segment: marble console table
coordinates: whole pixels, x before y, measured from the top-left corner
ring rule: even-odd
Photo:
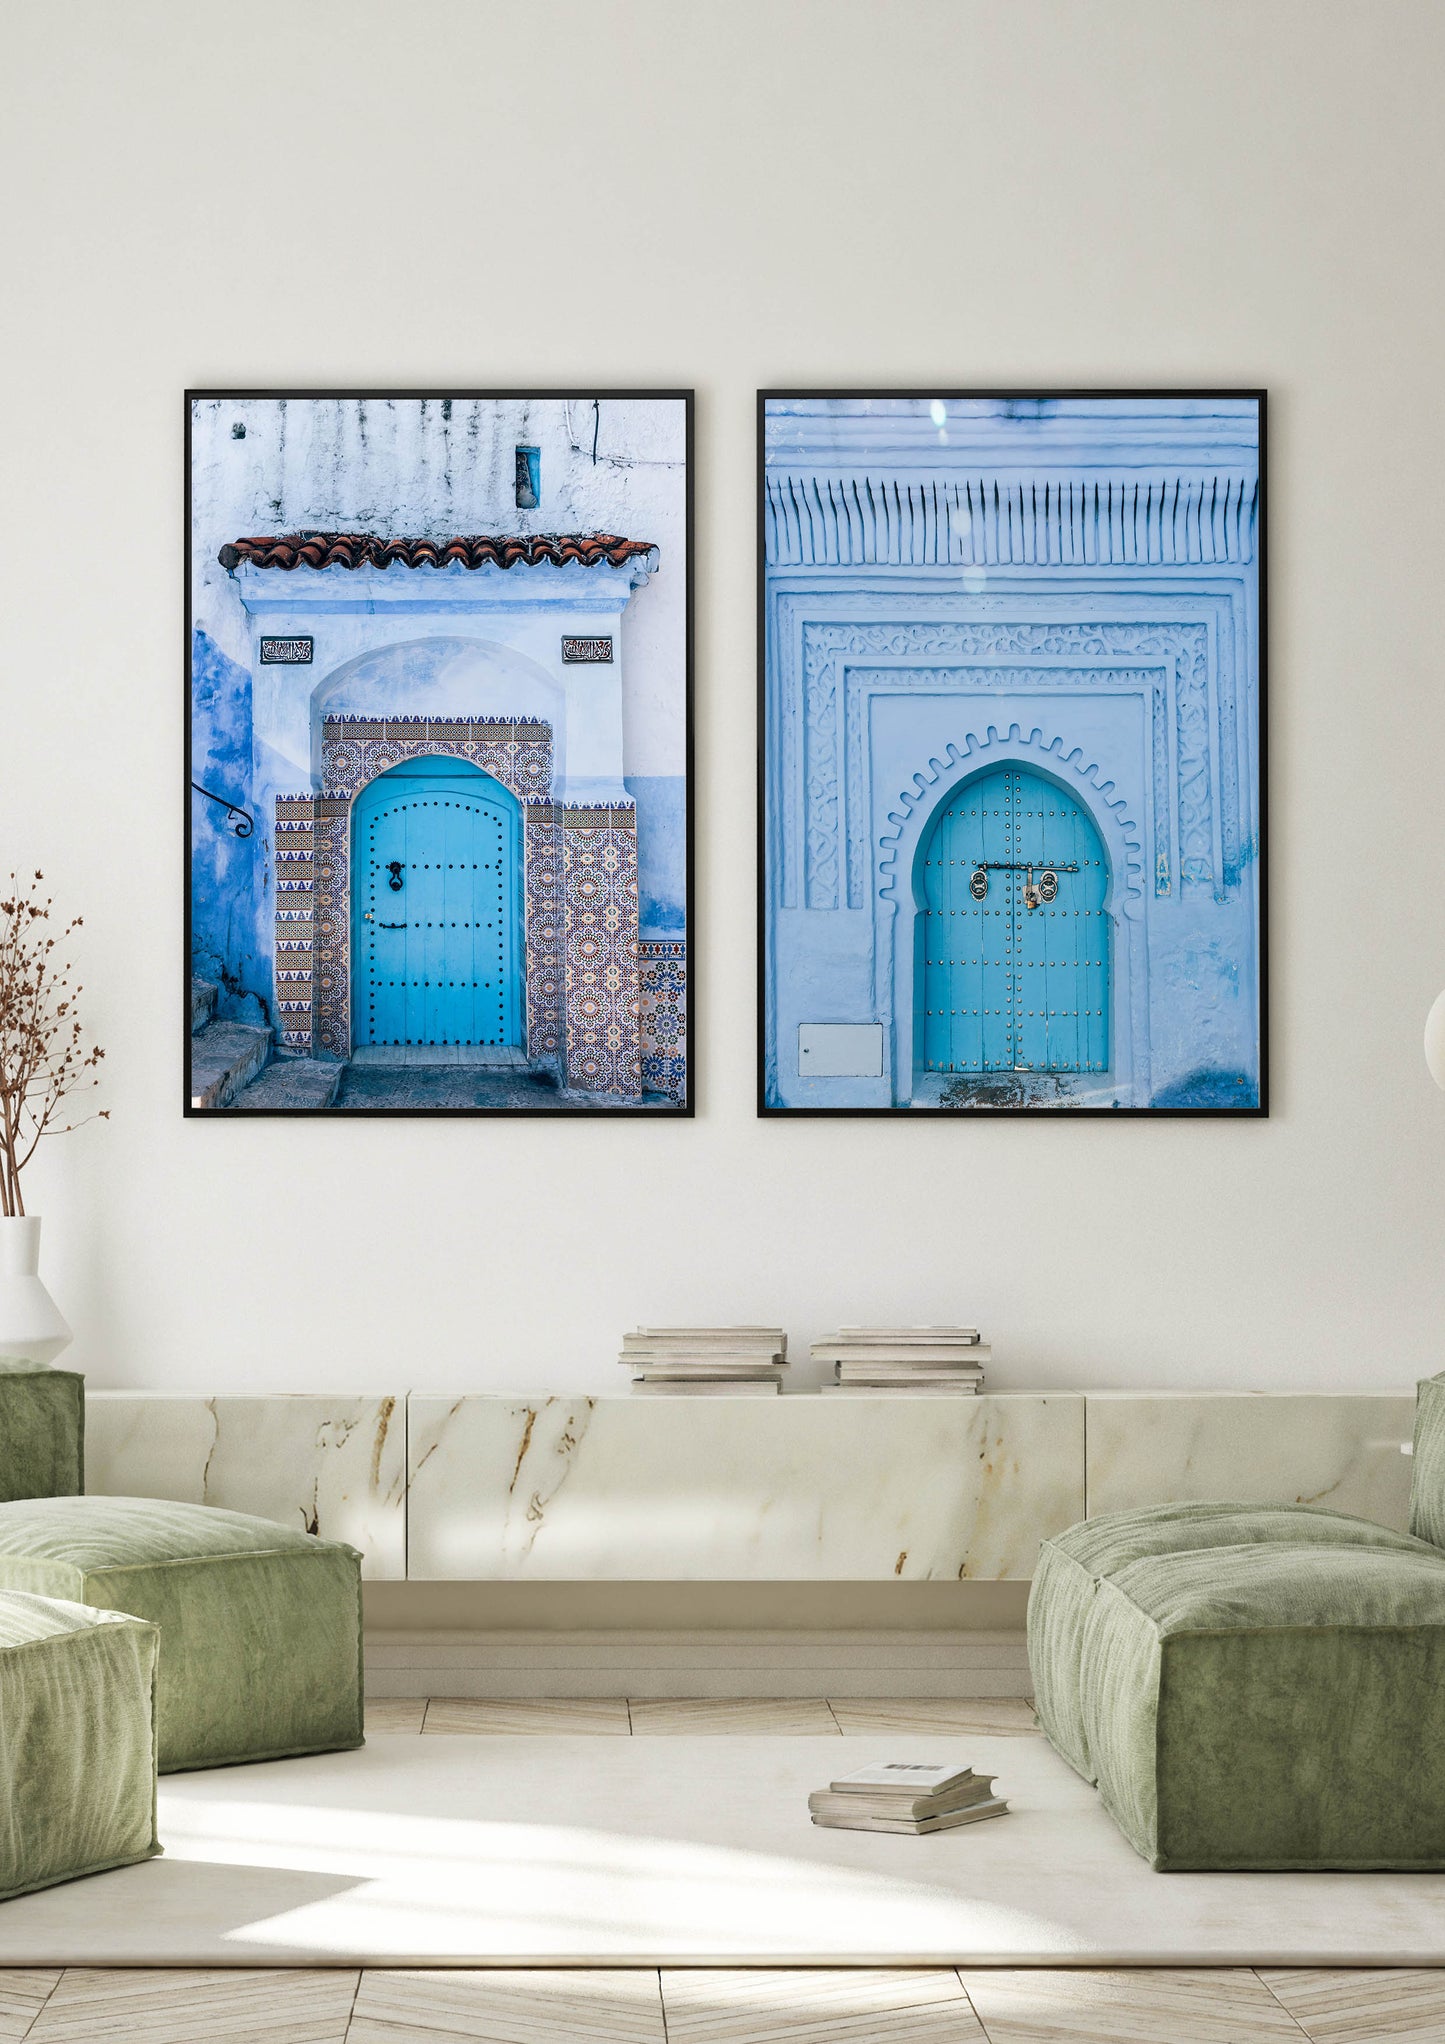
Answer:
[[[1291,1502],[1317,1504],[1403,1531],[1407,1528],[1411,1463],[1399,1450],[1412,1438],[1415,1394],[1194,1393],[1087,1393],[1086,1505],[1089,1518],[1144,1505],[1216,1499],[1255,1503]]]
[[[1413,1428],[1412,1394],[1138,1393],[993,1394],[958,1401],[788,1396],[766,1400],[669,1400],[605,1396],[258,1395],[227,1397],[102,1390],[87,1395],[87,1483],[93,1492],[167,1497],[248,1511],[347,1540],[362,1550],[367,1578],[383,1581],[749,1581],[1026,1580],[1041,1538],[1082,1518],[1133,1506],[1203,1497],[1316,1502],[1403,1529],[1411,1464],[1398,1450]]]
[[[405,1396],[272,1395],[203,1397],[186,1393],[86,1391],[86,1474],[89,1493],[159,1497],[251,1513],[347,1542],[362,1551],[364,1575],[373,1580],[403,1580],[406,1575]]]
[[[740,1400],[593,1398],[410,1397],[409,1577],[433,1580],[495,1578],[563,1581],[1004,1579],[1030,1576],[1040,1538],[1083,1517],[1083,1397],[1062,1393],[939,1400],[793,1397]]]

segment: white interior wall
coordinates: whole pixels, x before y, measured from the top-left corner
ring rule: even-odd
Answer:
[[[1445,972],[1439,608],[1444,12],[1432,1],[896,0],[734,0],[726,8],[612,0],[406,13],[381,0],[225,8],[83,0],[57,11],[3,0],[4,350],[0,428],[0,867],[42,865],[63,905],[85,913],[86,1011],[104,1045],[110,1123],[53,1144],[26,1184],[47,1225],[46,1269],[94,1382],[161,1386],[620,1389],[616,1339],[635,1320],[781,1319],[799,1344],[841,1320],[976,1318],[995,1340],[995,1385],[1397,1386],[1443,1362],[1445,1107],[1422,1068],[1419,1027]],[[757,1121],[754,1116],[754,387],[1230,384],[1271,389],[1272,1119]],[[576,385],[697,386],[698,1120],[182,1121],[181,1096],[182,387]]]

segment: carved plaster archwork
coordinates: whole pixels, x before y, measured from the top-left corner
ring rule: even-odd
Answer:
[[[1052,686],[1089,685],[1101,666],[1117,686],[1118,660],[1161,665],[1167,686],[1156,695],[1153,755],[1158,820],[1173,818],[1182,886],[1213,886],[1216,866],[1212,789],[1214,780],[1209,708],[1209,634],[1207,625],[951,622],[933,624],[805,624],[803,631],[804,729],[806,828],[803,866],[807,907],[861,906],[867,853],[863,827],[862,749],[853,678],[866,658],[888,657],[929,673],[927,685],[937,687],[937,669],[946,668],[960,687],[994,687],[1010,661],[1053,660]],[[1169,893],[1173,863],[1168,838],[1162,834],[1155,853],[1155,888]],[[1224,828],[1226,866],[1238,866],[1238,813]],[[1026,690],[1040,669],[1018,664],[1019,687]],[[1168,764],[1172,745],[1178,794],[1171,803]],[[1167,694],[1173,692],[1174,716],[1170,732]]]
[[[865,905],[868,887],[870,808],[880,792],[871,789],[865,753],[869,716],[877,698],[901,695],[1019,697],[1058,696],[1062,703],[1110,695],[1142,697],[1147,705],[1149,770],[1153,812],[1153,887],[1158,895],[1172,893],[1171,840],[1173,821],[1170,780],[1169,670],[1163,665],[1091,666],[1025,666],[1006,663],[949,668],[849,668],[846,672],[845,712],[847,736],[849,804],[847,818],[849,907]]]
[[[778,898],[782,907],[862,905],[866,890],[867,852],[853,738],[852,670],[895,662],[925,670],[956,670],[960,694],[997,683],[984,669],[1057,666],[1054,686],[1088,686],[1092,669],[1152,666],[1164,676],[1165,699],[1155,704],[1155,892],[1211,887],[1221,895],[1239,884],[1252,820],[1241,815],[1237,702],[1250,631],[1242,587],[1228,581],[1188,582],[1144,569],[1107,589],[1087,592],[1125,622],[1080,619],[1078,602],[1047,574],[971,597],[926,588],[851,587],[833,580],[774,593],[769,634],[773,734],[770,801]]]

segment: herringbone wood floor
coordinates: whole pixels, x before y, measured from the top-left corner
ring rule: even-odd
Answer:
[[[1445,1971],[922,1969],[478,1971],[292,1970],[196,1972],[76,1969],[0,1971],[0,2044],[431,2044],[1292,2044],[1445,2044]],[[496,1701],[417,1699],[368,1704],[371,1730],[437,1734],[587,1732],[606,1735],[920,1730],[1031,1734],[1032,1716],[1026,1700],[940,1701]]]

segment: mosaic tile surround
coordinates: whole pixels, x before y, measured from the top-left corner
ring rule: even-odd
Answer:
[[[641,1097],[640,1005],[638,983],[638,903],[635,809],[610,806],[560,810],[564,920],[566,1068],[569,1086],[615,1095]]]
[[[663,1094],[680,1104],[687,1098],[687,1010],[688,988],[687,947],[685,941],[641,939],[638,946],[642,1080],[644,1091]]]
[[[573,807],[552,802],[552,731],[541,719],[339,718],[323,723],[322,791],[276,798],[276,992],[279,1041],[286,1050],[344,1059],[351,1054],[350,806],[363,787],[401,761],[430,755],[468,759],[515,795],[522,809],[528,1056],[554,1065],[569,1088],[639,1099],[644,1085],[637,924],[636,815],[631,804]],[[667,1084],[656,1088],[682,1098],[675,1066],[680,1036],[670,1020],[663,1022]],[[672,1015],[661,980],[651,994],[651,1011]],[[649,971],[672,962],[649,960]]]

